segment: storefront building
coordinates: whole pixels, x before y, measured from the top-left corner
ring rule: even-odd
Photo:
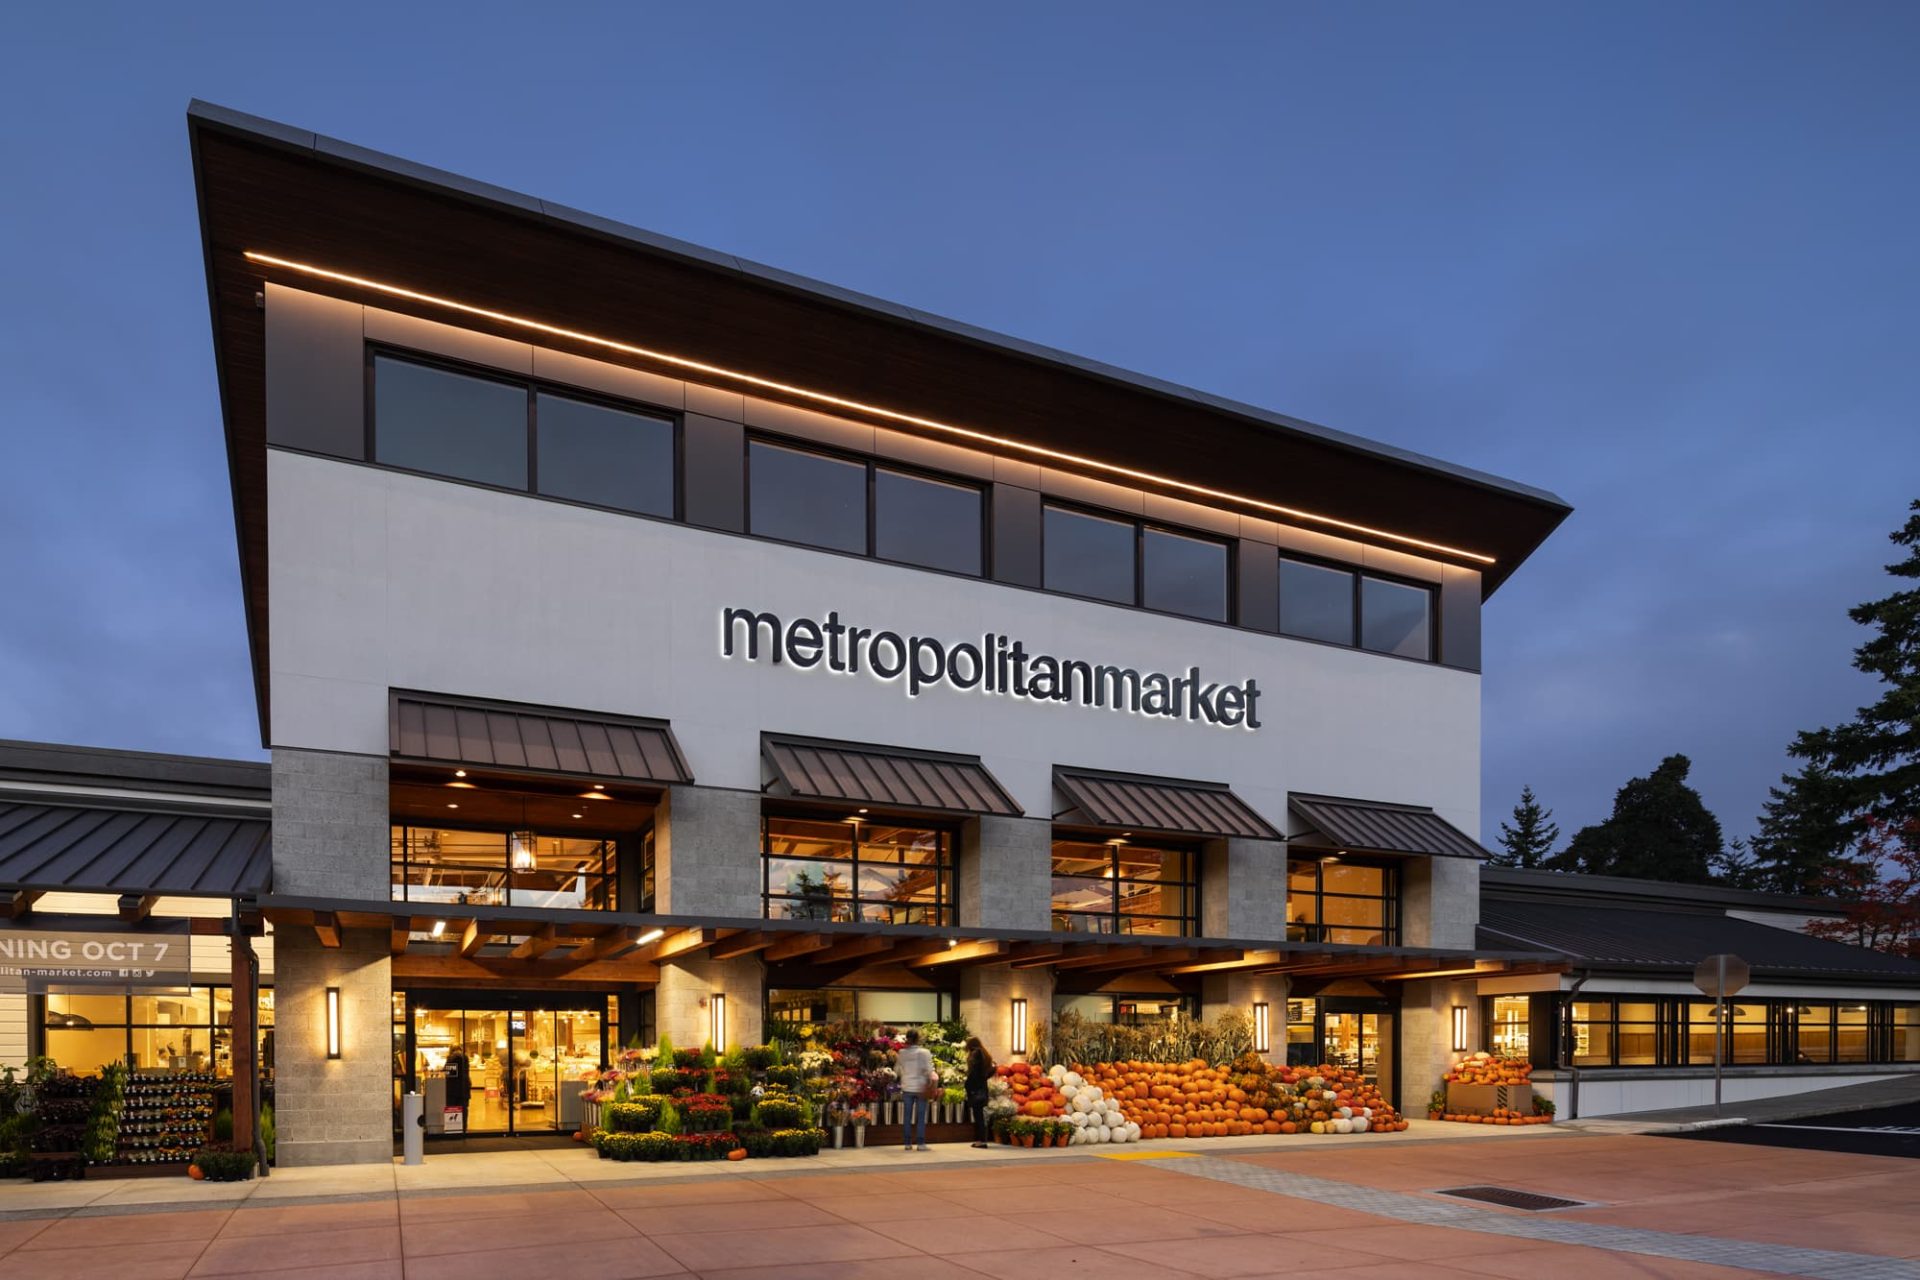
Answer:
[[[279,1153],[289,1164],[387,1159],[400,1090],[434,1091],[456,1046],[473,1064],[473,1126],[513,1134],[572,1129],[572,1081],[616,1042],[757,1043],[772,1022],[965,1020],[1003,1060],[1057,1012],[1118,1021],[1251,1014],[1268,1055],[1349,1061],[1416,1106],[1461,1048],[1477,1046],[1498,982],[1556,985],[1573,963],[1559,948],[1480,936],[1479,607],[1568,513],[1552,494],[935,318],[250,117],[196,104],[190,122],[262,741],[271,753],[271,879],[234,910],[258,912],[273,948]]]

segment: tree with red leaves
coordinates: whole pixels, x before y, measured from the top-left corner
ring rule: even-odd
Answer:
[[[1862,863],[1834,867],[1823,884],[1823,896],[1836,897],[1849,904],[1844,918],[1810,921],[1803,930],[1810,935],[1920,960],[1920,819],[1910,819],[1897,824],[1871,818],[1858,846]]]

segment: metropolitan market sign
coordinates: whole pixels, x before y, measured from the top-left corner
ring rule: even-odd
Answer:
[[[187,983],[190,972],[190,938],[184,933],[82,932],[17,928],[0,929],[0,992],[43,992],[51,985],[128,986],[178,986]]]

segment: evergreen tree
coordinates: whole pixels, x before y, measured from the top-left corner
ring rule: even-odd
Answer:
[[[1771,788],[1753,840],[1755,886],[1772,892],[1813,895],[1823,892],[1833,869],[1853,867],[1858,861],[1847,856],[1860,831],[1860,820],[1855,817],[1855,787],[1852,780],[1836,775],[1819,761],[1811,761],[1797,773],[1782,776],[1781,785]]]
[[[1560,835],[1560,828],[1551,821],[1551,812],[1540,805],[1529,785],[1523,785],[1521,796],[1512,813],[1512,822],[1501,822],[1500,849],[1489,859],[1493,865],[1536,869],[1545,863]]]
[[[1888,537],[1909,552],[1904,559],[1885,567],[1890,575],[1917,584],[1849,610],[1851,620],[1877,633],[1855,650],[1854,667],[1884,682],[1886,690],[1874,704],[1859,709],[1851,723],[1800,734],[1790,750],[1794,756],[1822,766],[1852,782],[1854,811],[1862,819],[1852,832],[1857,838],[1867,816],[1898,826],[1920,817],[1920,502],[1916,500],[1907,523]]]
[[[1687,883],[1712,883],[1716,867],[1725,857],[1720,825],[1695,789],[1685,783],[1692,763],[1685,755],[1675,754],[1665,758],[1649,776],[1633,778],[1617,792],[1610,817],[1577,832],[1565,850],[1548,862],[1555,869]]]

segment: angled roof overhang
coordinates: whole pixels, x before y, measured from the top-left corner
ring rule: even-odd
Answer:
[[[598,343],[542,331],[538,342],[575,353],[686,377],[686,367],[635,353],[655,352],[750,376],[751,384],[708,375],[729,389],[819,407],[822,394],[839,402],[831,411],[925,434],[906,417],[936,422],[1040,451],[1066,471],[1088,458],[1179,497],[1202,491],[1244,496],[1246,514],[1276,520],[1275,507],[1336,521],[1322,531],[1407,549],[1396,537],[1460,550],[1464,555],[1418,552],[1481,571],[1484,593],[1495,590],[1571,511],[1561,498],[1536,488],[941,318],[224,108],[194,102],[188,116],[256,687],[265,729],[266,592],[264,320],[255,298],[269,280],[529,341],[530,329],[480,312],[606,340]],[[330,272],[330,277],[246,257],[249,252]]]
[[[1292,835],[1289,839],[1310,844],[1365,851],[1427,856],[1484,859],[1489,855],[1482,846],[1427,807],[1346,798],[1292,793],[1289,797],[1289,810],[1308,825],[1310,833]]]
[[[1218,839],[1235,838],[1280,841],[1283,835],[1223,784],[1055,766],[1053,783],[1071,808],[1055,816],[1056,822],[1102,829]]]
[[[616,780],[667,785],[691,783],[694,779],[669,725],[663,721],[397,690],[390,693],[390,753],[397,762],[459,765],[590,780]]]
[[[54,892],[220,897],[252,897],[267,891],[271,874],[270,824],[266,818],[208,812],[157,811],[89,805],[0,800],[0,891],[31,895]]]
[[[762,737],[763,756],[772,774],[770,793],[796,799],[856,805],[898,811],[963,815],[1022,816],[1023,810],[977,757],[765,733]]]

